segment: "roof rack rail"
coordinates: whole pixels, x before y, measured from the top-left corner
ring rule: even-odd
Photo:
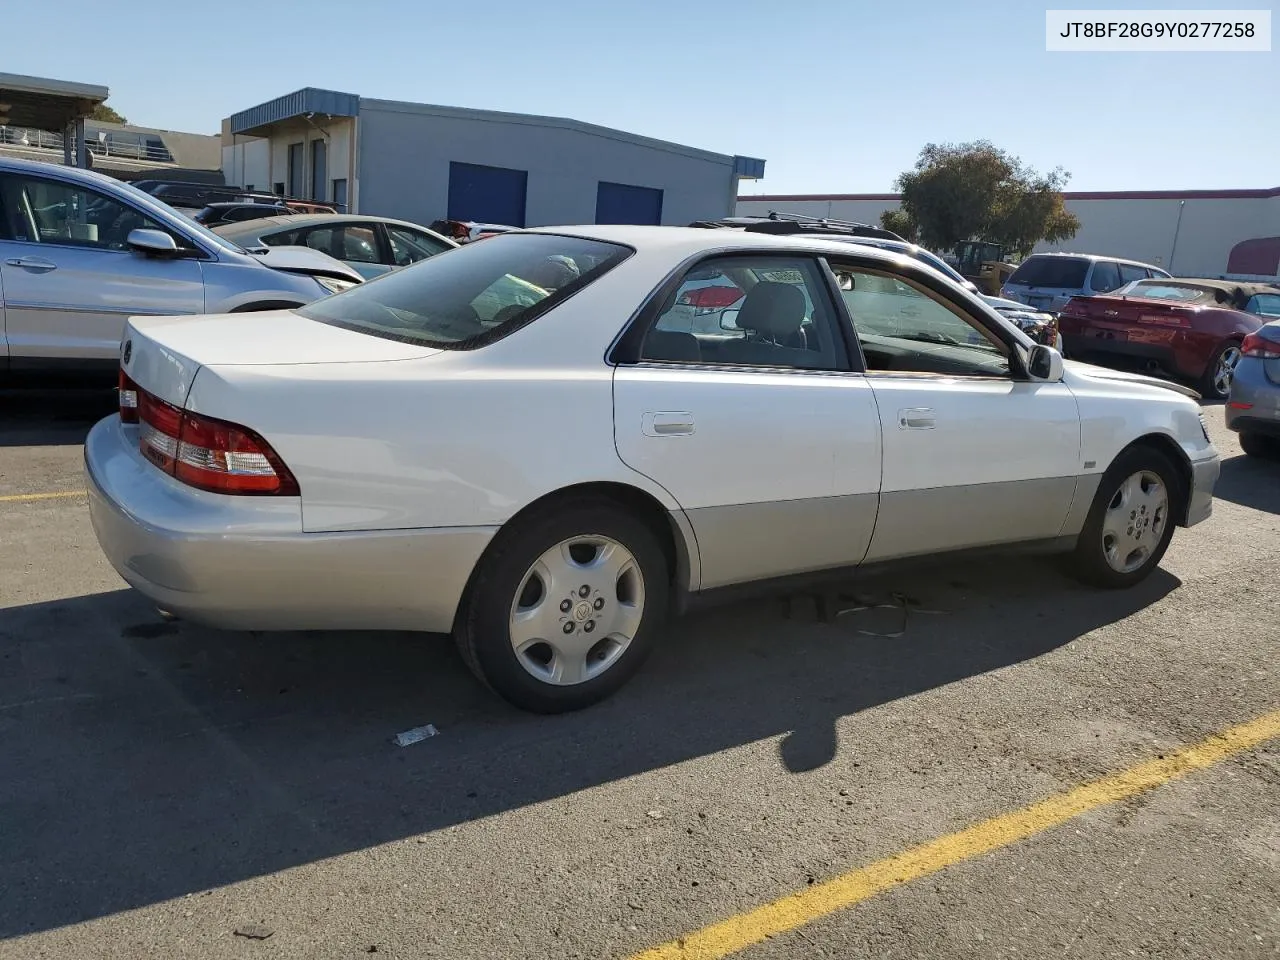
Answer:
[[[770,211],[766,218],[771,220],[786,221],[801,223],[812,223],[825,226],[842,227],[868,227],[872,225],[857,221],[853,221],[824,217],[776,211]]]

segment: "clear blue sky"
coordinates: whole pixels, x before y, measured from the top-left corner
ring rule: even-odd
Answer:
[[[744,192],[830,193],[887,191],[926,142],[989,139],[1040,169],[1064,166],[1075,190],[1271,187],[1280,183],[1280,54],[1049,54],[1044,49],[1044,10],[1091,4],[1009,2],[821,0],[386,0],[203,4],[132,0],[117,3],[44,1],[7,4],[4,71],[109,85],[112,105],[138,124],[214,134],[225,115],[304,86],[325,87],[372,97],[572,117],[703,148],[766,158],[766,178]],[[1165,2],[1151,7],[1224,8],[1229,4]],[[1270,0],[1233,5],[1265,9]]]

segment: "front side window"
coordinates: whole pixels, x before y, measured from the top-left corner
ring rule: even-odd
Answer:
[[[458,349],[478,347],[510,334],[604,274],[633,253],[630,248],[601,241],[547,234],[509,234],[462,247],[446,257],[430,257],[406,269],[389,273],[372,283],[312,303],[299,311],[303,316],[360,332],[413,344]]]
[[[808,258],[772,257],[728,257],[709,260],[691,269],[665,303],[642,345],[641,360],[820,370],[848,370],[847,354],[825,293],[823,277],[816,262]]]
[[[1256,294],[1251,298],[1246,306],[1248,312],[1271,318],[1280,317],[1280,294]]]
[[[134,229],[145,228],[169,231],[156,221],[119,201],[90,189],[69,183],[18,176],[0,177],[0,205],[5,213],[5,222],[0,227],[0,235],[12,240],[111,250],[127,250],[127,235]]]
[[[1095,262],[1090,280],[1090,286],[1093,292],[1104,293],[1110,292],[1118,288],[1121,284],[1119,265],[1113,261],[1099,261]]]
[[[832,266],[862,349],[868,373],[881,372],[1004,377],[1009,374],[1008,348],[965,314],[895,275],[832,261]]]
[[[387,230],[393,261],[396,265],[405,266],[453,248],[441,241],[427,234],[401,227],[388,226]]]

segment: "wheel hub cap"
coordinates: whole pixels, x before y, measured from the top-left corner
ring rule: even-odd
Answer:
[[[1119,486],[1108,506],[1104,517],[1102,531],[1102,548],[1108,564],[1119,573],[1130,573],[1142,567],[1158,547],[1162,539],[1168,518],[1169,499],[1167,490],[1158,475],[1150,471],[1141,471],[1130,476]]]
[[[509,624],[510,642],[520,665],[535,678],[554,685],[570,685],[588,681],[608,670],[630,645],[642,621],[644,605],[644,582],[639,566],[633,555],[619,543],[605,536],[585,535],[565,540],[543,553],[525,573],[512,606]]]

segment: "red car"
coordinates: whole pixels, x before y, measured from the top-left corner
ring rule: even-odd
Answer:
[[[1102,363],[1125,362],[1194,382],[1205,397],[1225,400],[1229,391],[1232,373],[1241,356],[1241,341],[1275,316],[1277,285],[1203,279],[1163,278],[1135,281],[1107,295],[1072,298],[1058,316],[1065,352],[1074,359]]]

